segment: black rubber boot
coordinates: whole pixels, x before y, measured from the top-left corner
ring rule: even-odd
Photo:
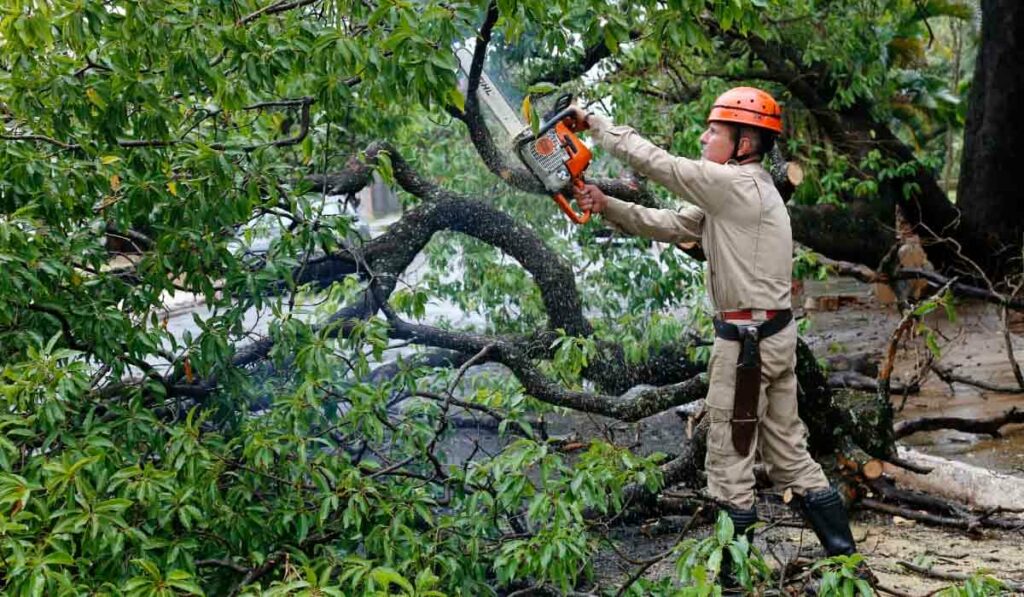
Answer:
[[[726,507],[725,511],[733,522],[734,528],[734,539],[745,534],[752,545],[753,542],[753,534],[751,527],[758,521],[756,507],[752,507],[746,510],[742,510]],[[733,570],[731,554],[727,548],[723,550],[721,564],[721,582],[723,589],[735,591],[741,587]]]
[[[850,555],[857,551],[850,527],[845,506],[837,490],[831,486],[826,489],[810,492],[804,495],[800,503],[801,513],[814,531],[828,556],[843,555]]]

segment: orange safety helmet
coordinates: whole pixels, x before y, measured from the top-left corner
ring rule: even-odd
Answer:
[[[709,122],[714,121],[732,123],[764,129],[776,133],[782,133],[782,121],[781,110],[777,103],[772,96],[763,90],[751,87],[736,87],[725,92],[716,99],[708,117]]]

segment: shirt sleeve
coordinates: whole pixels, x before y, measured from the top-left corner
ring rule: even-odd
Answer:
[[[592,137],[598,145],[644,176],[662,185],[675,194],[701,208],[711,216],[725,208],[721,203],[728,195],[716,191],[729,184],[733,176],[728,166],[704,160],[694,160],[673,155],[642,137],[631,127],[614,125],[606,118],[596,115],[590,115],[588,120]]]
[[[679,210],[650,208],[608,197],[608,202],[602,214],[606,221],[613,228],[629,234],[641,236],[665,243],[700,242],[705,212],[700,207],[692,206]]]

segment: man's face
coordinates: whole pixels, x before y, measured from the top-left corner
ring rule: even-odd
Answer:
[[[700,139],[702,146],[702,157],[710,161],[723,164],[732,157],[735,145],[735,129],[729,125],[717,122],[710,122],[707,129],[702,135]]]

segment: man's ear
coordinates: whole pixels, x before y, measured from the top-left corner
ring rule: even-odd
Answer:
[[[751,154],[754,146],[753,142],[749,135],[741,131],[740,133],[739,142],[737,146],[737,154],[742,156]]]

